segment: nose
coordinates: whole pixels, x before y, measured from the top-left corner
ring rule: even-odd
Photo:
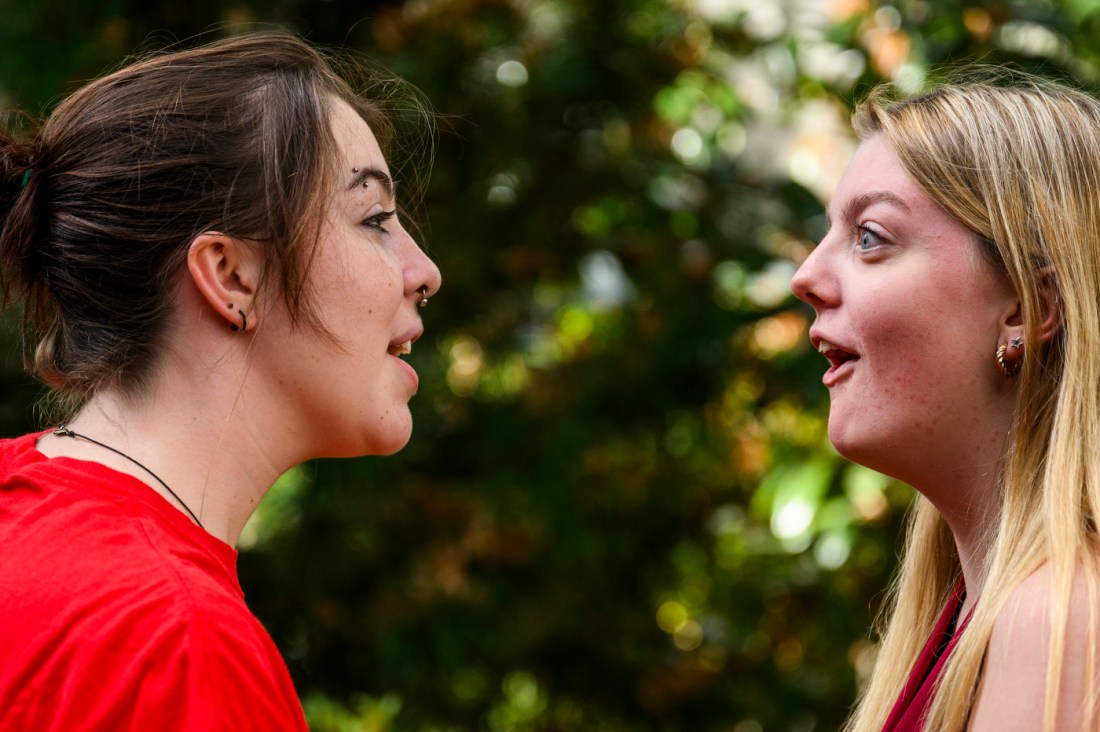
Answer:
[[[441,287],[441,274],[439,269],[427,253],[409,236],[409,258],[406,264],[404,273],[405,287],[406,294],[418,300],[434,295]]]
[[[814,249],[798,268],[791,281],[791,288],[794,295],[799,299],[807,303],[817,310],[827,306],[830,302],[836,299],[836,287],[829,277],[825,265],[825,243],[824,241]]]

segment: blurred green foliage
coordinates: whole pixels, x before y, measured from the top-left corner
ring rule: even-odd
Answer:
[[[66,92],[141,48],[272,25],[364,52],[420,87],[438,110],[443,131],[427,195],[424,240],[444,273],[444,288],[426,312],[428,332],[411,357],[422,376],[413,442],[396,458],[317,462],[288,473],[275,487],[242,538],[241,575],[251,604],[287,657],[312,725],[318,732],[723,731],[837,729],[875,652],[868,628],[891,572],[908,489],[839,459],[827,444],[823,363],[804,337],[811,315],[787,294],[791,272],[824,230],[823,203],[853,146],[846,118],[859,93],[885,78],[915,89],[931,69],[966,60],[1014,64],[1095,86],[1100,75],[1100,7],[1092,0],[898,0],[410,0],[403,2],[272,0],[103,0],[0,0],[0,103],[41,113]],[[9,435],[31,428],[35,389],[9,358],[0,374],[0,424]]]

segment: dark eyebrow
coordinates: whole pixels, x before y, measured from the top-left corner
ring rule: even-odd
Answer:
[[[853,220],[860,212],[873,205],[879,203],[888,203],[908,213],[911,212],[909,205],[897,195],[888,191],[873,191],[858,195],[851,199],[843,209],[841,217],[845,220]],[[831,224],[831,220],[826,211],[826,218]]]
[[[381,185],[387,195],[392,198],[394,195],[395,187],[393,182],[389,175],[380,169],[367,167],[356,170],[353,178],[347,188],[348,192],[363,184],[368,180],[373,179],[377,180]]]

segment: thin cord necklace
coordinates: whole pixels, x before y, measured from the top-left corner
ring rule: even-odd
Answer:
[[[113,447],[81,434],[75,432],[68,428],[66,424],[62,423],[52,433],[56,436],[85,440],[117,454],[133,463],[153,477],[183,508],[199,527],[204,529],[202,523],[181,498],[157,475],[150,469],[127,454]]]

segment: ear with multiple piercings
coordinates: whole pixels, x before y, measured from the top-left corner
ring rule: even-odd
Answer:
[[[241,318],[241,325],[233,324],[230,325],[231,330],[235,332],[244,332],[247,328],[247,318],[245,312],[238,308],[238,312]],[[235,307],[233,303],[227,303],[227,308],[231,310]]]

